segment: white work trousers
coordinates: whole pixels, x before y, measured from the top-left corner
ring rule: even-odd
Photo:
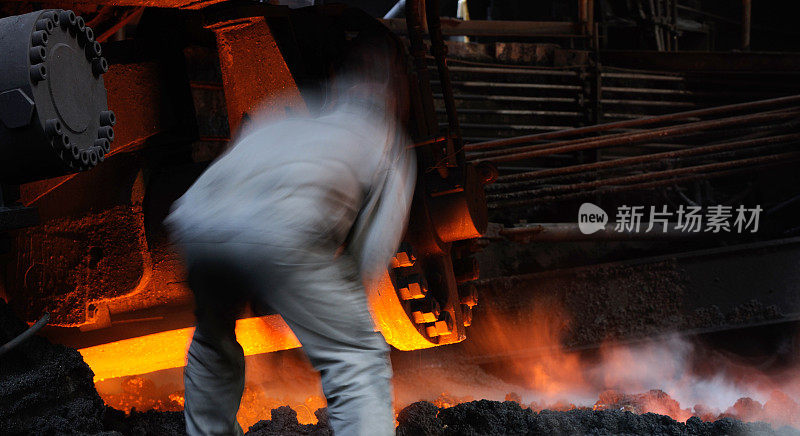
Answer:
[[[366,296],[353,258],[346,253],[334,258],[329,251],[245,242],[183,242],[179,244],[186,261],[190,286],[196,297],[197,327],[189,350],[185,376],[185,412],[188,435],[234,435],[243,433],[235,418],[244,388],[244,363],[243,350],[236,340],[234,331],[235,321],[245,302],[249,300],[272,308],[282,316],[300,341],[314,368],[320,372],[323,390],[327,399],[330,422],[336,436],[394,434],[394,418],[392,406],[391,369],[387,345],[381,334],[375,331],[368,310]]]

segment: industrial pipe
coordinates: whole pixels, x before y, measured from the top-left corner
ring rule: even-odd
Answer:
[[[593,196],[635,190],[641,190],[671,185],[684,182],[722,177],[753,171],[748,165],[756,165],[760,168],[793,163],[800,160],[800,151],[756,158],[744,159],[745,163],[737,160],[738,165],[746,165],[748,166],[710,173],[692,174],[662,180],[650,181],[628,185],[615,186],[604,189],[597,189],[589,191],[583,191],[557,195],[551,195],[501,203],[491,203],[487,206],[492,209],[514,207],[542,203],[567,200],[589,196]],[[699,166],[691,168],[697,170]]]
[[[672,159],[754,146],[759,146],[800,140],[800,133],[789,134],[753,139],[720,143],[720,144],[697,147],[674,151],[665,152],[585,164],[569,166],[515,174],[498,178],[497,182],[510,182],[508,183],[497,183],[490,185],[487,189],[496,190],[507,189],[522,186],[519,181],[529,181],[543,178],[576,173],[583,173],[596,170],[613,168],[657,161],[665,159]]]
[[[743,123],[755,123],[774,120],[796,118],[800,113],[797,109],[787,112],[751,114],[740,116],[692,123],[655,129],[643,132],[638,132],[631,134],[621,134],[604,137],[559,142],[550,144],[544,144],[525,149],[529,151],[506,154],[490,153],[483,153],[471,157],[471,160],[478,161],[487,160],[493,162],[508,162],[555,154],[616,146],[629,145],[644,141],[698,132],[707,130],[732,126]]]
[[[637,127],[657,123],[681,120],[694,117],[716,115],[724,113],[763,108],[800,102],[800,95],[795,95],[784,97],[708,108],[629,120],[576,128],[554,132],[549,132],[475,143],[465,146],[466,152],[506,146],[579,135],[595,133],[618,129]]]

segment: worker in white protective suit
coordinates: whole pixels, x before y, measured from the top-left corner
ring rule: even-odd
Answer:
[[[197,323],[185,369],[185,415],[188,435],[242,434],[236,415],[244,388],[244,357],[234,333],[235,321],[247,301],[271,307],[282,316],[298,338],[315,369],[320,372],[332,428],[337,436],[394,434],[389,347],[374,326],[369,313],[363,284],[384,272],[403,234],[416,179],[415,159],[399,116],[408,112],[406,62],[395,39],[383,34],[373,38],[358,37],[356,54],[348,57],[346,71],[335,80],[336,104],[318,117],[293,118],[254,126],[235,145],[210,166],[174,205],[166,223],[186,262],[189,285],[195,295]],[[356,78],[355,71],[369,72]]]

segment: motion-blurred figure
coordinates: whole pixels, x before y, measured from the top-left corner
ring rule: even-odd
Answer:
[[[250,127],[237,144],[215,161],[176,204],[166,222],[186,261],[189,284],[195,295],[197,323],[185,370],[185,412],[188,434],[242,434],[235,418],[244,388],[244,356],[234,334],[235,321],[247,301],[269,306],[283,316],[299,340],[315,369],[320,372],[332,427],[336,435],[394,435],[390,362],[386,342],[373,326],[363,285],[384,272],[404,230],[415,183],[415,160],[406,137],[403,117],[408,113],[406,66],[401,45],[383,31],[365,37],[362,31],[334,84],[336,102],[318,118],[294,118]]]

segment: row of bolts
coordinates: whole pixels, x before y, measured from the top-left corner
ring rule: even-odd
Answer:
[[[406,276],[398,291],[401,300],[412,301],[411,319],[416,324],[426,324],[425,331],[429,337],[444,336],[452,333],[452,322],[449,318],[449,313],[442,311],[438,302],[432,298],[427,298],[427,290],[418,275]],[[477,288],[472,284],[467,284],[462,286],[460,298],[464,316],[464,326],[470,326],[472,319],[472,309],[477,303]],[[408,267],[414,265],[415,259],[413,255],[405,251],[396,253],[392,263],[394,268]]]
[[[49,37],[58,26],[76,36],[80,45],[84,46],[87,59],[91,61],[93,74],[98,77],[108,71],[108,61],[101,56],[102,50],[100,43],[94,39],[94,33],[91,27],[86,26],[84,19],[70,10],[44,12],[41,17],[36,23],[31,38],[30,60],[32,65],[30,71],[31,79],[35,84],[47,78],[47,71],[44,64]],[[113,126],[117,123],[113,111],[101,111],[99,119],[100,125],[97,138],[92,146],[83,150],[71,143],[69,136],[64,133],[61,123],[58,119],[50,119],[45,122],[45,132],[51,137],[53,146],[62,153],[62,158],[71,158],[70,166],[78,164],[84,167],[97,165],[110,150],[110,143],[114,138]]]

